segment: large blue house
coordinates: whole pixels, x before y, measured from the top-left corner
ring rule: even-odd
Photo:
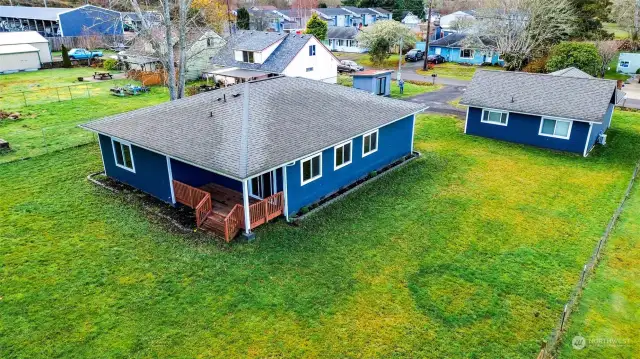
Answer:
[[[468,106],[464,133],[563,151],[574,152],[586,156],[597,142],[604,144],[606,140],[606,131],[610,126],[615,104],[622,98],[623,93],[617,90],[615,81],[594,78],[578,69],[570,68],[551,74],[535,74],[519,72],[491,71],[477,71],[474,76],[460,103]]]
[[[249,237],[253,228],[279,215],[289,217],[365,177],[372,171],[378,170],[413,152],[414,115],[425,106],[374,95],[364,91],[302,78],[277,77],[251,82],[105,118],[81,126],[98,134],[105,171],[109,177],[128,184],[172,205],[183,204],[195,209],[197,225],[213,231],[229,240],[242,228]]]
[[[487,64],[503,66],[504,62],[497,51],[488,50],[493,47],[493,42],[489,39],[483,36],[479,36],[462,33],[452,33],[434,41],[430,42],[428,55],[442,55],[447,61],[465,64],[480,65]]]

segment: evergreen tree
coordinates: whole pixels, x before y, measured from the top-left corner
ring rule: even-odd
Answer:
[[[71,68],[72,66],[70,58],[68,53],[68,49],[66,48],[64,44],[63,44],[61,49],[63,61],[63,67],[66,68]]]
[[[321,41],[325,40],[326,38],[328,27],[327,23],[320,18],[317,13],[313,13],[308,22],[306,26],[306,33],[313,35]]]
[[[323,2],[318,4],[318,8],[327,8],[327,4]]]
[[[237,11],[237,19],[236,21],[238,29],[247,30],[249,30],[250,18],[249,12],[244,8],[239,8]]]
[[[576,21],[573,33],[571,34],[573,38],[590,40],[597,39],[607,39],[613,36],[605,30],[603,28],[602,22],[607,21],[611,12],[612,2],[609,0],[570,0],[575,10]]]

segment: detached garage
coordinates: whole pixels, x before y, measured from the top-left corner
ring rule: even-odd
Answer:
[[[41,67],[41,63],[38,49],[31,45],[27,44],[22,44],[18,45],[12,45],[0,46],[0,74],[17,72],[20,71],[36,71]]]
[[[40,63],[45,63],[52,62],[52,57],[48,41],[37,32],[33,31],[27,31],[23,32],[0,32],[0,50],[6,46],[29,44],[39,50]]]

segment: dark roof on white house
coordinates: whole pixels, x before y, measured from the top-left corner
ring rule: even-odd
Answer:
[[[327,32],[326,39],[355,39],[359,32],[358,28],[351,26],[347,27],[341,26],[327,26]]]
[[[344,9],[340,8],[318,8],[313,10],[331,17],[334,16],[344,15],[348,15],[352,14],[348,11]]]
[[[274,34],[272,35],[264,35],[266,32],[245,30],[239,30],[232,36],[228,38],[226,45],[212,58],[212,64],[217,65],[242,68],[277,73],[282,73],[298,53],[314,35],[305,35],[270,32],[265,34]],[[270,41],[277,38],[282,38],[282,42],[278,46],[271,54],[264,63],[247,63],[235,60],[234,50],[248,50],[246,47],[258,48],[264,46],[267,42],[276,43]],[[253,40],[254,35],[258,37],[258,40]]]
[[[592,78],[594,77],[585,72],[574,67],[570,67],[550,73],[550,75],[559,76],[571,77],[582,78]]]
[[[480,70],[476,72],[460,103],[470,106],[503,110],[521,113],[564,118],[598,123],[602,122],[611,102],[615,102],[616,81],[591,78],[582,78],[518,72]]]
[[[243,179],[296,160],[423,110],[424,105],[374,95],[365,91],[303,78],[279,77],[272,79],[246,83],[108,117],[82,125],[81,127],[130,142],[141,147],[238,179]],[[247,103],[248,120],[243,121],[243,113]]]
[[[234,49],[238,50],[255,51],[262,51],[270,46],[286,37],[287,33],[274,32],[258,31],[249,31],[250,36],[241,36],[237,37],[234,47]]]

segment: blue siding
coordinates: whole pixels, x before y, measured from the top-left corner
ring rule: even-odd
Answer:
[[[429,51],[428,55],[432,55],[436,54],[436,48],[440,48],[440,55],[444,57],[447,61],[452,62],[470,64],[477,65],[488,64],[489,62],[493,65],[499,65],[503,66],[504,62],[499,60],[499,54],[493,53],[490,60],[486,59],[486,55],[479,50],[475,50],[473,59],[460,58],[460,54],[461,48],[453,48],[437,46],[429,46]]]
[[[361,75],[355,74],[353,77],[353,87],[359,89],[372,93],[376,93],[376,78],[386,77],[386,87],[385,91],[384,96],[390,96],[391,88],[391,73],[387,73],[385,74],[377,75],[373,76],[365,75]]]
[[[119,35],[123,34],[123,23],[119,12],[89,5],[77,8],[61,14],[59,16],[63,36],[80,36],[93,34],[110,35]]]
[[[573,121],[572,127],[569,139],[562,139],[539,135],[541,117],[516,113],[509,113],[508,126],[495,125],[481,122],[482,108],[469,107],[469,112],[466,127],[466,133],[473,135],[492,138],[507,141],[564,151],[574,152],[582,154],[584,150],[589,129],[589,123],[577,121]]]
[[[610,126],[610,124],[614,109],[615,105],[610,104],[607,112],[605,116],[602,124],[598,124],[594,123],[592,129],[591,134],[589,139],[588,150],[589,151],[592,149],[596,142],[599,135],[605,133]]]
[[[171,193],[166,158],[165,156],[132,145],[132,153],[135,169],[135,173],[117,166],[115,163],[111,138],[100,134],[99,138],[105,170],[107,175],[119,181],[130,185],[152,195],[165,202],[172,203]]]
[[[362,158],[362,136],[353,138],[352,163],[346,166],[334,171],[334,147],[324,150],[322,154],[322,177],[302,186],[301,181],[301,162],[297,161],[294,165],[286,167],[287,174],[288,208],[289,214],[295,214],[301,208],[312,204],[367,175],[373,170],[377,170],[411,153],[411,148],[414,116],[412,115],[383,127],[379,129],[378,151]]]
[[[202,169],[171,158],[171,162],[173,179],[195,187],[199,187],[209,183],[215,183],[242,193],[242,183],[237,180]]]

